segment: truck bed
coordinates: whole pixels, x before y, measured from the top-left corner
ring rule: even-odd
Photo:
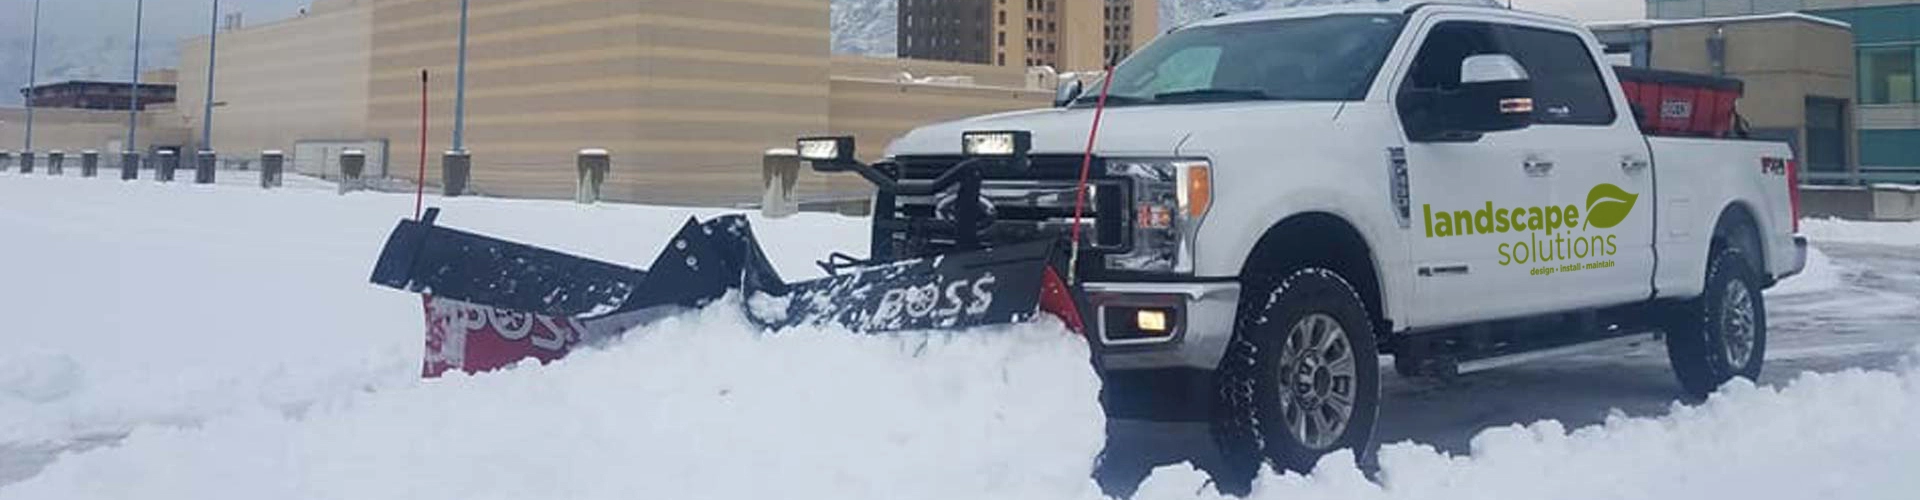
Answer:
[[[1655,279],[1657,297],[1689,297],[1701,292],[1709,244],[1717,223],[1731,211],[1746,211],[1759,233],[1764,273],[1769,282],[1795,271],[1795,223],[1789,181],[1794,155],[1786,143],[1752,140],[1648,136],[1647,141],[1654,166],[1658,264]]]

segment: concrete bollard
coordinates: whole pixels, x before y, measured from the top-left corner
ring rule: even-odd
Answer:
[[[195,172],[195,184],[211,184],[215,182],[217,155],[215,151],[211,150],[201,150],[196,153]]]
[[[121,152],[120,178],[124,181],[136,180],[139,174],[140,164],[142,159],[140,153],[136,151],[127,150]]]
[[[793,215],[799,211],[798,201],[792,194],[798,179],[801,163],[796,151],[792,149],[777,148],[767,150],[763,156],[763,197],[761,207],[762,214],[769,218],[781,218]]]
[[[339,192],[343,194],[349,191],[360,190],[362,181],[361,177],[365,170],[366,155],[363,150],[350,148],[342,151],[340,155],[339,162],[341,177],[339,184]]]
[[[33,172],[35,165],[35,154],[30,151],[22,151],[19,156],[20,156],[19,164],[20,166],[19,172],[23,174],[29,174]]]
[[[601,188],[610,170],[610,154],[606,149],[591,148],[579,150],[576,159],[577,168],[576,203],[589,204],[597,203],[601,197]]]
[[[48,175],[58,176],[63,175],[64,168],[65,152],[61,150],[50,150],[47,155],[47,171]]]
[[[282,186],[282,173],[284,158],[283,152],[279,150],[266,150],[261,153],[260,183],[262,188],[273,188]]]
[[[161,182],[172,182],[175,176],[175,172],[179,165],[179,160],[177,154],[172,150],[161,150],[155,153],[155,160],[156,179]]]
[[[444,153],[442,164],[443,196],[454,197],[463,195],[468,192],[471,173],[471,153],[464,150],[449,150]]]
[[[97,176],[100,158],[100,153],[95,150],[83,150],[81,153],[81,173],[82,177],[93,177]]]

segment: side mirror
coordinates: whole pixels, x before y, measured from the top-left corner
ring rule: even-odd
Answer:
[[[1066,106],[1078,97],[1083,91],[1083,84],[1079,79],[1075,78],[1060,83],[1056,90],[1056,93],[1053,100],[1053,106],[1057,108]]]
[[[1513,58],[1504,54],[1482,54],[1468,57],[1462,61],[1459,86],[1449,89],[1415,89],[1402,96],[1401,108],[1404,123],[1411,139],[1424,142],[1468,142],[1476,140],[1485,133],[1520,129],[1531,126],[1534,108],[1532,83],[1525,69]]]

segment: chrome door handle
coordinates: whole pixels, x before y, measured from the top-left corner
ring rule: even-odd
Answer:
[[[1650,167],[1650,163],[1648,160],[1629,156],[1622,159],[1621,164],[1621,168],[1628,173],[1637,173]]]
[[[1554,162],[1548,160],[1533,158],[1529,158],[1523,161],[1523,170],[1527,175],[1537,177],[1549,175],[1554,166]]]

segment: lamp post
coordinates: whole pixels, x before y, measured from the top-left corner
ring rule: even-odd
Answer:
[[[130,88],[129,123],[126,144],[122,151],[137,151],[137,124],[141,89],[140,84],[140,54],[142,39],[142,28],[144,0],[136,0],[136,10],[134,36],[132,76]]]
[[[212,7],[207,67],[206,88],[203,113],[202,145],[201,150],[212,151],[211,136],[212,111],[214,106],[213,96],[214,92],[215,60],[216,53],[217,37],[219,27],[219,0],[212,0]]]
[[[32,30],[32,40],[30,44],[30,58],[28,90],[26,98],[26,119],[23,154],[30,154],[33,145],[34,109],[34,96],[37,84],[37,51],[41,0],[35,0],[34,4]]]

